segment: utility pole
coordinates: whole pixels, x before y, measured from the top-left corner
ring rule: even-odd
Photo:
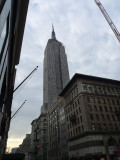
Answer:
[[[119,42],[120,44],[120,34],[116,27],[112,21],[110,17],[103,6],[99,0],[94,0],[97,5],[101,11],[107,21],[115,35]]]

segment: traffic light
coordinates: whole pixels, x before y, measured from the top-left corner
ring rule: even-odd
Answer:
[[[40,147],[40,146],[38,144],[37,149],[38,151]]]

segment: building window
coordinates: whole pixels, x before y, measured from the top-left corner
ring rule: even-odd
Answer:
[[[104,129],[107,130],[107,126],[108,125],[104,124]]]
[[[119,105],[120,104],[118,99],[117,101],[117,105]]]
[[[78,131],[76,127],[76,136],[78,133]]]
[[[82,117],[83,116],[80,116],[81,122],[82,123],[83,122]]]
[[[84,132],[84,128],[82,124],[82,132]]]
[[[87,91],[87,84],[83,84],[83,91]]]
[[[117,112],[117,108],[115,107],[114,106],[114,111]]]
[[[98,86],[98,90],[99,94],[102,94],[102,91],[101,86]]]
[[[79,106],[79,111],[81,114],[81,108]]]
[[[110,100],[108,98],[107,100],[108,104],[110,104]]]
[[[115,101],[113,100],[112,99],[112,104],[115,105]]]
[[[92,93],[92,89],[91,85],[88,85],[89,93]]]
[[[105,118],[103,114],[100,116],[102,116],[102,120],[105,121]]]
[[[90,103],[90,99],[91,98],[87,97],[87,102]]]
[[[80,104],[79,98],[78,100],[78,104]]]
[[[77,107],[77,103],[75,101],[75,107]]]
[[[110,111],[114,111],[113,110],[111,106],[109,107]]]
[[[99,116],[100,115],[96,114],[96,120],[99,121]]]
[[[109,128],[110,130],[113,129],[112,126],[112,124],[109,124]]]
[[[75,130],[73,130],[73,136],[75,136]]]
[[[115,129],[118,130],[117,124],[115,124]]]
[[[98,104],[102,103],[100,102],[100,98],[97,98],[97,100]]]
[[[88,110],[91,111],[92,111],[92,109],[91,105],[88,105]]]
[[[74,102],[73,104],[73,110],[74,108]]]
[[[76,114],[78,115],[78,110],[76,110]]]
[[[67,116],[67,122],[69,118]]]
[[[90,119],[93,120],[94,120],[93,114],[90,114]]]
[[[70,111],[68,106],[68,108],[68,114]]]
[[[104,107],[106,112],[108,112],[107,106]]]
[[[95,99],[93,98],[91,98],[91,102],[94,103],[95,103]]]
[[[93,87],[94,93],[97,93],[97,88],[94,84]]]
[[[112,95],[115,95],[115,89],[114,88],[110,88],[112,89]]]
[[[115,121],[115,116],[113,114],[112,117],[113,121]]]
[[[92,130],[95,131],[96,129],[95,130],[95,125],[96,124],[92,123]]]
[[[98,123],[98,130],[101,130],[101,125],[102,124]]]
[[[94,109],[96,112],[97,110],[97,106],[95,104]]]
[[[103,91],[105,95],[107,94],[106,87],[103,87]]]
[[[102,106],[99,106],[99,107],[100,112],[104,111],[103,110]]]
[[[106,103],[104,98],[103,100],[102,98],[102,103],[105,104]]]
[[[110,117],[107,113],[107,120],[110,121]]]

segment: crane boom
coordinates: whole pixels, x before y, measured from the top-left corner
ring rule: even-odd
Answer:
[[[112,21],[108,14],[99,0],[94,0],[96,4],[97,4],[104,16],[110,26],[118,40],[120,43],[120,34],[117,29],[113,22]]]

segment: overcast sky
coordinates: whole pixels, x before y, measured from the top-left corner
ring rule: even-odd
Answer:
[[[26,24],[22,48],[21,53],[20,63],[17,67],[16,86],[38,65],[39,66],[38,71],[34,74],[32,78],[24,87],[14,98],[12,108],[12,113],[14,113],[23,102],[26,98],[27,102],[26,103],[13,120],[12,118],[9,134],[8,147],[15,147],[19,146],[22,142],[26,135],[31,132],[31,121],[38,117],[40,113],[40,108],[43,102],[43,64],[44,50],[46,46],[48,39],[51,38],[52,22],[53,22],[55,30],[57,40],[64,44],[67,56],[70,76],[71,79],[75,73],[79,73],[96,76],[109,78],[119,80],[120,78],[120,45],[114,34],[106,21],[98,7],[93,0],[30,0]],[[117,28],[120,32],[120,0],[101,0],[101,2],[104,6]]]

